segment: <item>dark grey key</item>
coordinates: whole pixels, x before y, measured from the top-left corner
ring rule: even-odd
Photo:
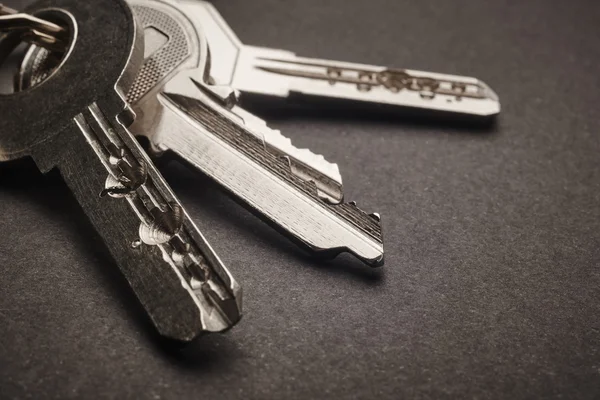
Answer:
[[[129,7],[123,0],[98,0],[91,2],[76,0],[45,0],[36,4],[29,13],[64,26],[70,34],[70,44],[59,67],[41,83],[24,91],[0,97],[0,160],[10,160],[31,155],[42,172],[57,168],[103,240],[160,333],[175,340],[188,341],[205,332],[218,332],[229,328],[240,319],[241,290],[181,206],[179,202],[138,143],[125,127],[134,121],[134,114],[125,101],[125,93],[131,85],[143,60],[143,39]],[[15,42],[8,38],[0,43],[0,58],[9,53]]]

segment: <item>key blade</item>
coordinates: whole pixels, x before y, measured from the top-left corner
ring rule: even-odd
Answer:
[[[288,51],[244,45],[215,8],[208,2],[201,1],[194,3],[194,17],[200,20],[206,34],[209,45],[213,50],[211,76],[217,84],[228,85],[242,92],[284,98],[295,95],[380,104],[486,117],[500,113],[500,103],[497,95],[487,84],[475,78],[405,69],[396,69],[378,66],[299,57]]]
[[[93,103],[88,110],[76,117],[72,128],[32,155],[42,172],[56,167],[102,238],[144,307],[162,335],[181,341],[190,341],[206,332],[221,332],[236,324],[241,317],[241,292],[238,286],[180,204],[133,136],[120,124],[110,122],[99,105]],[[56,163],[56,153],[61,155]]]
[[[348,251],[367,264],[374,267],[383,265],[383,245],[380,221],[378,215],[369,215],[351,203],[334,204],[322,195],[314,181],[302,179],[292,171],[288,160],[282,159],[277,152],[271,152],[257,136],[246,128],[243,122],[201,92],[188,90],[191,86],[172,79],[158,98],[162,105],[162,116],[153,141],[163,150],[170,150],[214,180],[241,203],[265,221],[275,227],[289,238],[314,253],[323,257],[331,258],[344,251]]]
[[[233,80],[231,85],[242,92],[275,96],[286,98],[293,94],[390,105],[470,115],[491,116],[500,113],[500,103],[497,95],[488,85],[475,78],[403,69],[391,69],[383,67],[297,57],[289,52],[247,46],[241,51]]]

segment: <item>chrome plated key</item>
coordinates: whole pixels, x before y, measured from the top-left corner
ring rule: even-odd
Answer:
[[[298,149],[278,131],[268,128],[264,121],[237,106],[237,92],[228,86],[207,85],[206,81],[210,73],[210,61],[216,50],[209,54],[208,46],[201,22],[195,17],[202,7],[197,1],[155,0],[135,0],[130,2],[146,32],[147,58],[128,98],[141,117],[132,128],[137,134],[146,135],[159,152],[168,151],[173,152],[211,178],[259,217],[311,252],[324,257],[333,257],[343,251],[348,251],[371,266],[383,265],[383,245],[379,215],[362,212],[354,203],[344,203],[342,185],[338,167],[306,149]]]
[[[277,131],[268,128],[265,122],[237,106],[236,92],[229,87],[208,85],[206,79],[209,73],[209,52],[199,19],[193,17],[204,8],[196,2],[182,2],[166,0],[136,0],[131,3],[145,31],[146,45],[146,60],[127,98],[139,117],[131,128],[134,133],[148,137],[156,153],[173,152],[211,178],[242,204],[298,244],[319,256],[332,257],[343,251],[348,251],[371,266],[383,265],[383,245],[379,215],[362,212],[354,203],[344,203],[341,179],[337,166],[305,149],[299,149]],[[19,81],[20,89],[26,89],[29,83],[44,75],[35,69],[44,64],[45,50],[32,49],[25,59]]]
[[[341,252],[348,251],[371,266],[383,265],[383,243],[379,215],[366,213],[358,208],[355,203],[344,203],[341,177],[337,166],[306,149],[298,149],[278,131],[270,129],[264,121],[240,108],[236,91],[228,86],[209,85],[206,81],[212,70],[210,62],[215,51],[210,53],[201,22],[195,17],[199,10],[197,1],[157,0],[134,0],[130,2],[146,32],[148,56],[128,97],[141,117],[132,129],[138,134],[147,136],[158,151],[172,151],[215,181],[242,204],[293,241],[317,255],[324,257],[334,257]]]
[[[42,83],[27,90],[0,97],[0,160],[7,161],[31,155],[42,173],[57,168],[104,242],[158,330],[163,336],[182,341],[188,341],[205,332],[219,332],[232,327],[240,318],[241,290],[194,224],[139,144],[126,128],[135,116],[126,102],[124,93],[131,85],[143,61],[143,40],[130,8],[123,0],[98,0],[91,2],[76,0],[44,0],[30,8],[31,13],[65,27],[70,34],[69,45],[57,69]],[[0,42],[0,58],[5,57],[17,43],[9,36]]]
[[[195,3],[193,18],[197,18],[203,27],[211,50],[211,77],[216,84],[229,85],[240,92],[285,98],[295,95],[375,103],[476,116],[493,116],[500,112],[499,98],[490,87],[476,78],[344,62],[299,57],[289,51],[244,45],[219,13],[210,3],[202,1],[179,0],[183,3]]]

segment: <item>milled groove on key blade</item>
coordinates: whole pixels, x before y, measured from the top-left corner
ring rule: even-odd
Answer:
[[[267,173],[270,178],[280,182],[276,191],[262,192],[268,186],[266,180],[254,188],[261,193],[248,192],[244,195],[239,193],[239,184],[248,184],[233,179],[238,186],[233,194],[239,196],[241,201],[248,201],[245,195],[258,195],[259,201],[270,202],[269,196],[283,196],[272,200],[280,206],[287,205],[287,214],[281,218],[288,217],[303,210],[310,214],[311,228],[308,233],[297,233],[298,237],[312,234],[323,238],[323,228],[320,224],[336,226],[349,236],[335,238],[340,242],[332,246],[324,245],[320,248],[315,248],[311,245],[317,238],[308,241],[307,246],[316,252],[328,255],[335,255],[344,250],[348,250],[367,263],[373,266],[380,266],[383,262],[383,250],[381,226],[378,214],[368,215],[357,207],[355,203],[332,204],[320,197],[316,185],[311,181],[306,181],[293,174],[287,161],[266,150],[262,141],[241,126],[218,111],[207,102],[175,94],[164,93],[165,98],[202,127],[204,131],[197,131],[196,135],[209,135],[219,142],[218,147],[232,149],[227,151],[236,153],[237,162],[247,165],[245,173],[249,174],[256,168]],[[200,164],[206,161],[193,156],[194,150],[181,149],[184,144],[175,141],[172,137],[168,137],[168,147],[183,157],[201,168]],[[204,171],[218,181],[229,173],[216,166],[216,170]],[[281,226],[294,232],[306,223],[302,219],[310,217],[302,213],[298,216],[297,225]],[[191,138],[199,151],[207,146],[200,137],[196,136]],[[349,242],[355,243],[356,247],[350,248]],[[241,159],[249,160],[242,163]],[[180,128],[174,127],[175,131]]]
[[[180,205],[164,188],[160,178],[158,178],[149,161],[140,156],[139,150],[133,152],[112,127],[97,104],[92,104],[87,112],[76,117],[76,123],[107,171],[106,186],[98,195],[127,201],[140,219],[139,240],[132,241],[132,246],[136,247],[141,245],[158,246],[161,250],[164,260],[172,267],[177,269],[185,281],[185,285],[192,289],[197,299],[206,298],[204,307],[210,308],[216,307],[226,319],[226,328],[239,320],[239,309],[233,314],[229,299],[234,298],[233,293],[228,294],[227,285],[221,280],[222,270],[216,274],[211,271],[217,264],[209,264],[190,233],[190,226],[184,227],[186,216]],[[221,287],[220,293],[224,296],[205,296],[207,290],[215,292],[214,287]],[[206,326],[207,331],[215,328]]]
[[[412,73],[405,70],[398,70],[381,68],[357,67],[350,67],[343,65],[299,58],[295,60],[278,59],[262,57],[257,57],[257,62],[264,62],[264,65],[256,65],[255,68],[271,73],[293,77],[326,81],[332,86],[340,84],[349,84],[353,86],[360,92],[367,92],[379,88],[384,88],[395,94],[403,90],[418,92],[422,99],[433,99],[440,94],[453,97],[455,101],[460,101],[464,98],[483,99],[490,98],[490,90],[477,81],[468,81],[464,79],[453,79],[449,77],[435,79],[431,77],[420,76],[416,73]]]
[[[500,110],[498,96],[484,83],[474,78],[404,69],[398,69],[326,60],[303,58],[285,51],[248,46],[244,46],[237,61],[235,74],[232,80],[232,86],[244,92],[286,97],[293,93],[310,96],[377,103],[473,115],[496,115]]]

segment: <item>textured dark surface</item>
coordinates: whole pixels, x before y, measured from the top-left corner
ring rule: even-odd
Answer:
[[[58,176],[40,177],[33,166],[21,163],[0,166],[0,398],[262,398],[599,398],[600,394],[600,271],[600,123],[597,118],[600,52],[600,3],[593,1],[483,1],[313,0],[219,0],[214,3],[246,43],[286,48],[304,55],[477,76],[492,86],[501,97],[504,110],[493,128],[339,111],[257,107],[253,108],[302,146],[307,146],[341,165],[348,199],[356,199],[364,209],[382,213],[386,243],[386,267],[373,272],[347,256],[325,266],[309,261],[293,246],[196,175],[176,165],[165,166],[164,173],[200,227],[245,289],[245,319],[227,335],[206,337],[185,351],[176,351],[158,340],[125,282]],[[19,1],[7,1],[8,6],[19,7]]]

